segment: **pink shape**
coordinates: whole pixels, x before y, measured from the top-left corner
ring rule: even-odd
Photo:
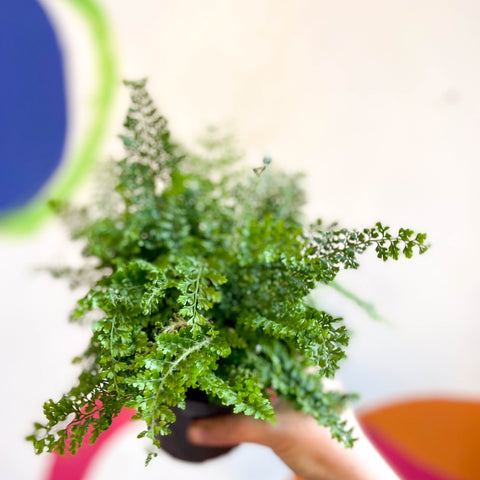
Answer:
[[[57,453],[52,454],[54,460],[50,471],[47,475],[45,480],[83,480],[87,471],[93,460],[97,456],[103,445],[125,425],[129,423],[133,414],[135,414],[135,410],[124,408],[117,417],[113,419],[112,423],[109,429],[101,434],[95,444],[90,444],[87,439],[75,455],[68,453],[62,456]]]

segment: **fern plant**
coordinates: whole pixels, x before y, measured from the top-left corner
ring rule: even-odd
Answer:
[[[76,452],[87,435],[93,443],[125,406],[136,410],[135,418],[146,422],[140,437],[147,436],[158,447],[175,419],[172,407],[184,408],[188,389],[200,389],[215,403],[232,406],[235,412],[273,421],[275,416],[270,397],[274,394],[331,429],[332,436],[351,447],[352,433],[341,419],[341,412],[350,395],[323,389],[322,379],[335,375],[350,338],[342,321],[305,303],[305,298],[319,283],[330,284],[340,270],[358,268],[358,255],[373,247],[381,260],[426,252],[425,235],[401,228],[396,236],[380,223],[360,231],[323,227],[321,220],[309,225],[302,224],[301,209],[304,199],[298,176],[288,176],[269,166],[269,157],[253,173],[241,172],[237,156],[210,139],[204,156],[187,152],[172,140],[165,119],[158,113],[142,82],[126,82],[131,92],[131,103],[124,125],[125,157],[114,166],[115,185],[101,203],[77,212],[73,218],[74,238],[83,241],[86,267],[68,274],[90,278],[90,291],[79,300],[71,318],[75,322],[88,321],[91,313],[97,311],[97,319],[91,321],[92,333],[90,344],[84,354],[74,360],[84,366],[75,386],[58,400],[44,403],[45,423],[37,423],[30,438],[36,451]]]

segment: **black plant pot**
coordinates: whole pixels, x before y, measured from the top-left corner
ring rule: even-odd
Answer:
[[[159,437],[162,449],[174,457],[181,460],[192,462],[200,462],[220,456],[230,451],[233,447],[206,447],[195,445],[189,442],[186,436],[187,430],[191,422],[195,419],[230,414],[233,412],[231,407],[220,406],[209,403],[207,397],[203,392],[196,390],[187,391],[186,409],[184,410],[174,407],[172,409],[176,416],[176,421],[170,428],[172,433],[167,436]]]

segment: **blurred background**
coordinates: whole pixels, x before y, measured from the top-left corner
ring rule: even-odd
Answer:
[[[23,438],[41,416],[41,404],[50,397],[56,398],[69,388],[78,373],[69,361],[85,348],[90,333],[66,322],[77,294],[38,268],[78,261],[79,249],[46,207],[47,198],[78,198],[87,194],[97,161],[119,153],[118,134],[128,100],[120,80],[149,77],[149,89],[178,139],[190,146],[210,123],[234,131],[248,163],[257,164],[267,151],[287,171],[304,171],[308,198],[307,215],[354,228],[369,226],[380,220],[396,228],[404,226],[428,233],[432,247],[424,256],[386,264],[366,253],[358,272],[346,271],[337,277],[340,284],[374,305],[386,321],[376,322],[333,289],[322,288],[315,298],[327,311],[343,317],[353,334],[348,358],[338,376],[346,390],[360,393],[360,399],[354,406],[366,432],[404,479],[480,479],[480,357],[478,221],[479,194],[480,55],[480,3],[472,0],[403,1],[235,0],[3,0],[0,5],[0,234],[1,347],[0,478],[7,480],[87,480],[140,478],[286,480],[293,476],[266,448],[246,444],[225,457],[200,466],[187,465],[162,455],[145,470],[143,466],[145,444],[135,438],[141,427],[122,417],[106,439],[76,458],[36,455]]]

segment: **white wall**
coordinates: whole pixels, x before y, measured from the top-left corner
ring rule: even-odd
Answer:
[[[224,0],[220,2],[209,0],[103,0],[115,40],[123,78],[150,77],[150,89],[178,138],[190,143],[209,122],[226,124],[236,131],[250,163],[258,162],[266,150],[272,153],[275,161],[287,169],[305,171],[310,200],[307,212],[354,227],[370,225],[379,219],[395,227],[408,226],[428,233],[433,246],[425,256],[386,265],[367,254],[359,272],[343,272],[338,281],[374,303],[389,322],[377,324],[329,289],[322,290],[319,301],[334,313],[345,316],[354,333],[349,358],[340,374],[346,388],[362,393],[362,407],[397,398],[435,394],[480,396],[479,309],[478,209],[480,90],[479,22],[480,3],[472,1],[390,1]],[[32,456],[30,446],[21,441],[32,421],[38,419],[43,400],[68,388],[76,372],[67,362],[82,349],[89,334],[65,322],[74,297],[63,284],[31,271],[34,267],[72,256],[70,244],[58,225],[52,223],[30,239],[0,239],[0,286],[2,294],[2,403],[0,445],[0,477],[7,479],[39,478],[49,460]],[[67,2],[43,1],[57,23],[69,60],[69,84],[74,99],[72,145],[88,119],[90,75],[95,78],[84,27]],[[119,106],[111,126],[112,136],[119,129],[122,113]],[[105,141],[105,153],[117,150],[115,142]],[[96,480],[103,467],[99,465],[90,478]]]
[[[364,401],[400,394],[438,391],[479,393],[480,358],[476,344],[480,328],[476,297],[480,292],[477,273],[480,262],[475,252],[480,228],[477,223],[480,195],[477,187],[480,171],[477,160],[480,150],[477,131],[480,118],[480,59],[478,55],[480,3],[471,1],[386,2],[382,0],[330,2],[287,0],[203,1],[185,0],[174,2],[143,1],[122,3],[107,1],[122,56],[125,77],[149,76],[152,91],[178,137],[191,141],[209,121],[232,125],[251,162],[258,161],[266,150],[272,152],[276,162],[286,168],[306,172],[310,199],[308,213],[356,227],[371,225],[380,218],[394,227],[409,226],[428,233],[433,246],[426,256],[409,261],[382,265],[369,255],[359,272],[347,272],[338,279],[376,304],[392,326],[374,324],[336,298],[324,302],[339,313],[350,313],[347,321],[356,331],[351,357],[342,374],[346,385],[362,392]]]

